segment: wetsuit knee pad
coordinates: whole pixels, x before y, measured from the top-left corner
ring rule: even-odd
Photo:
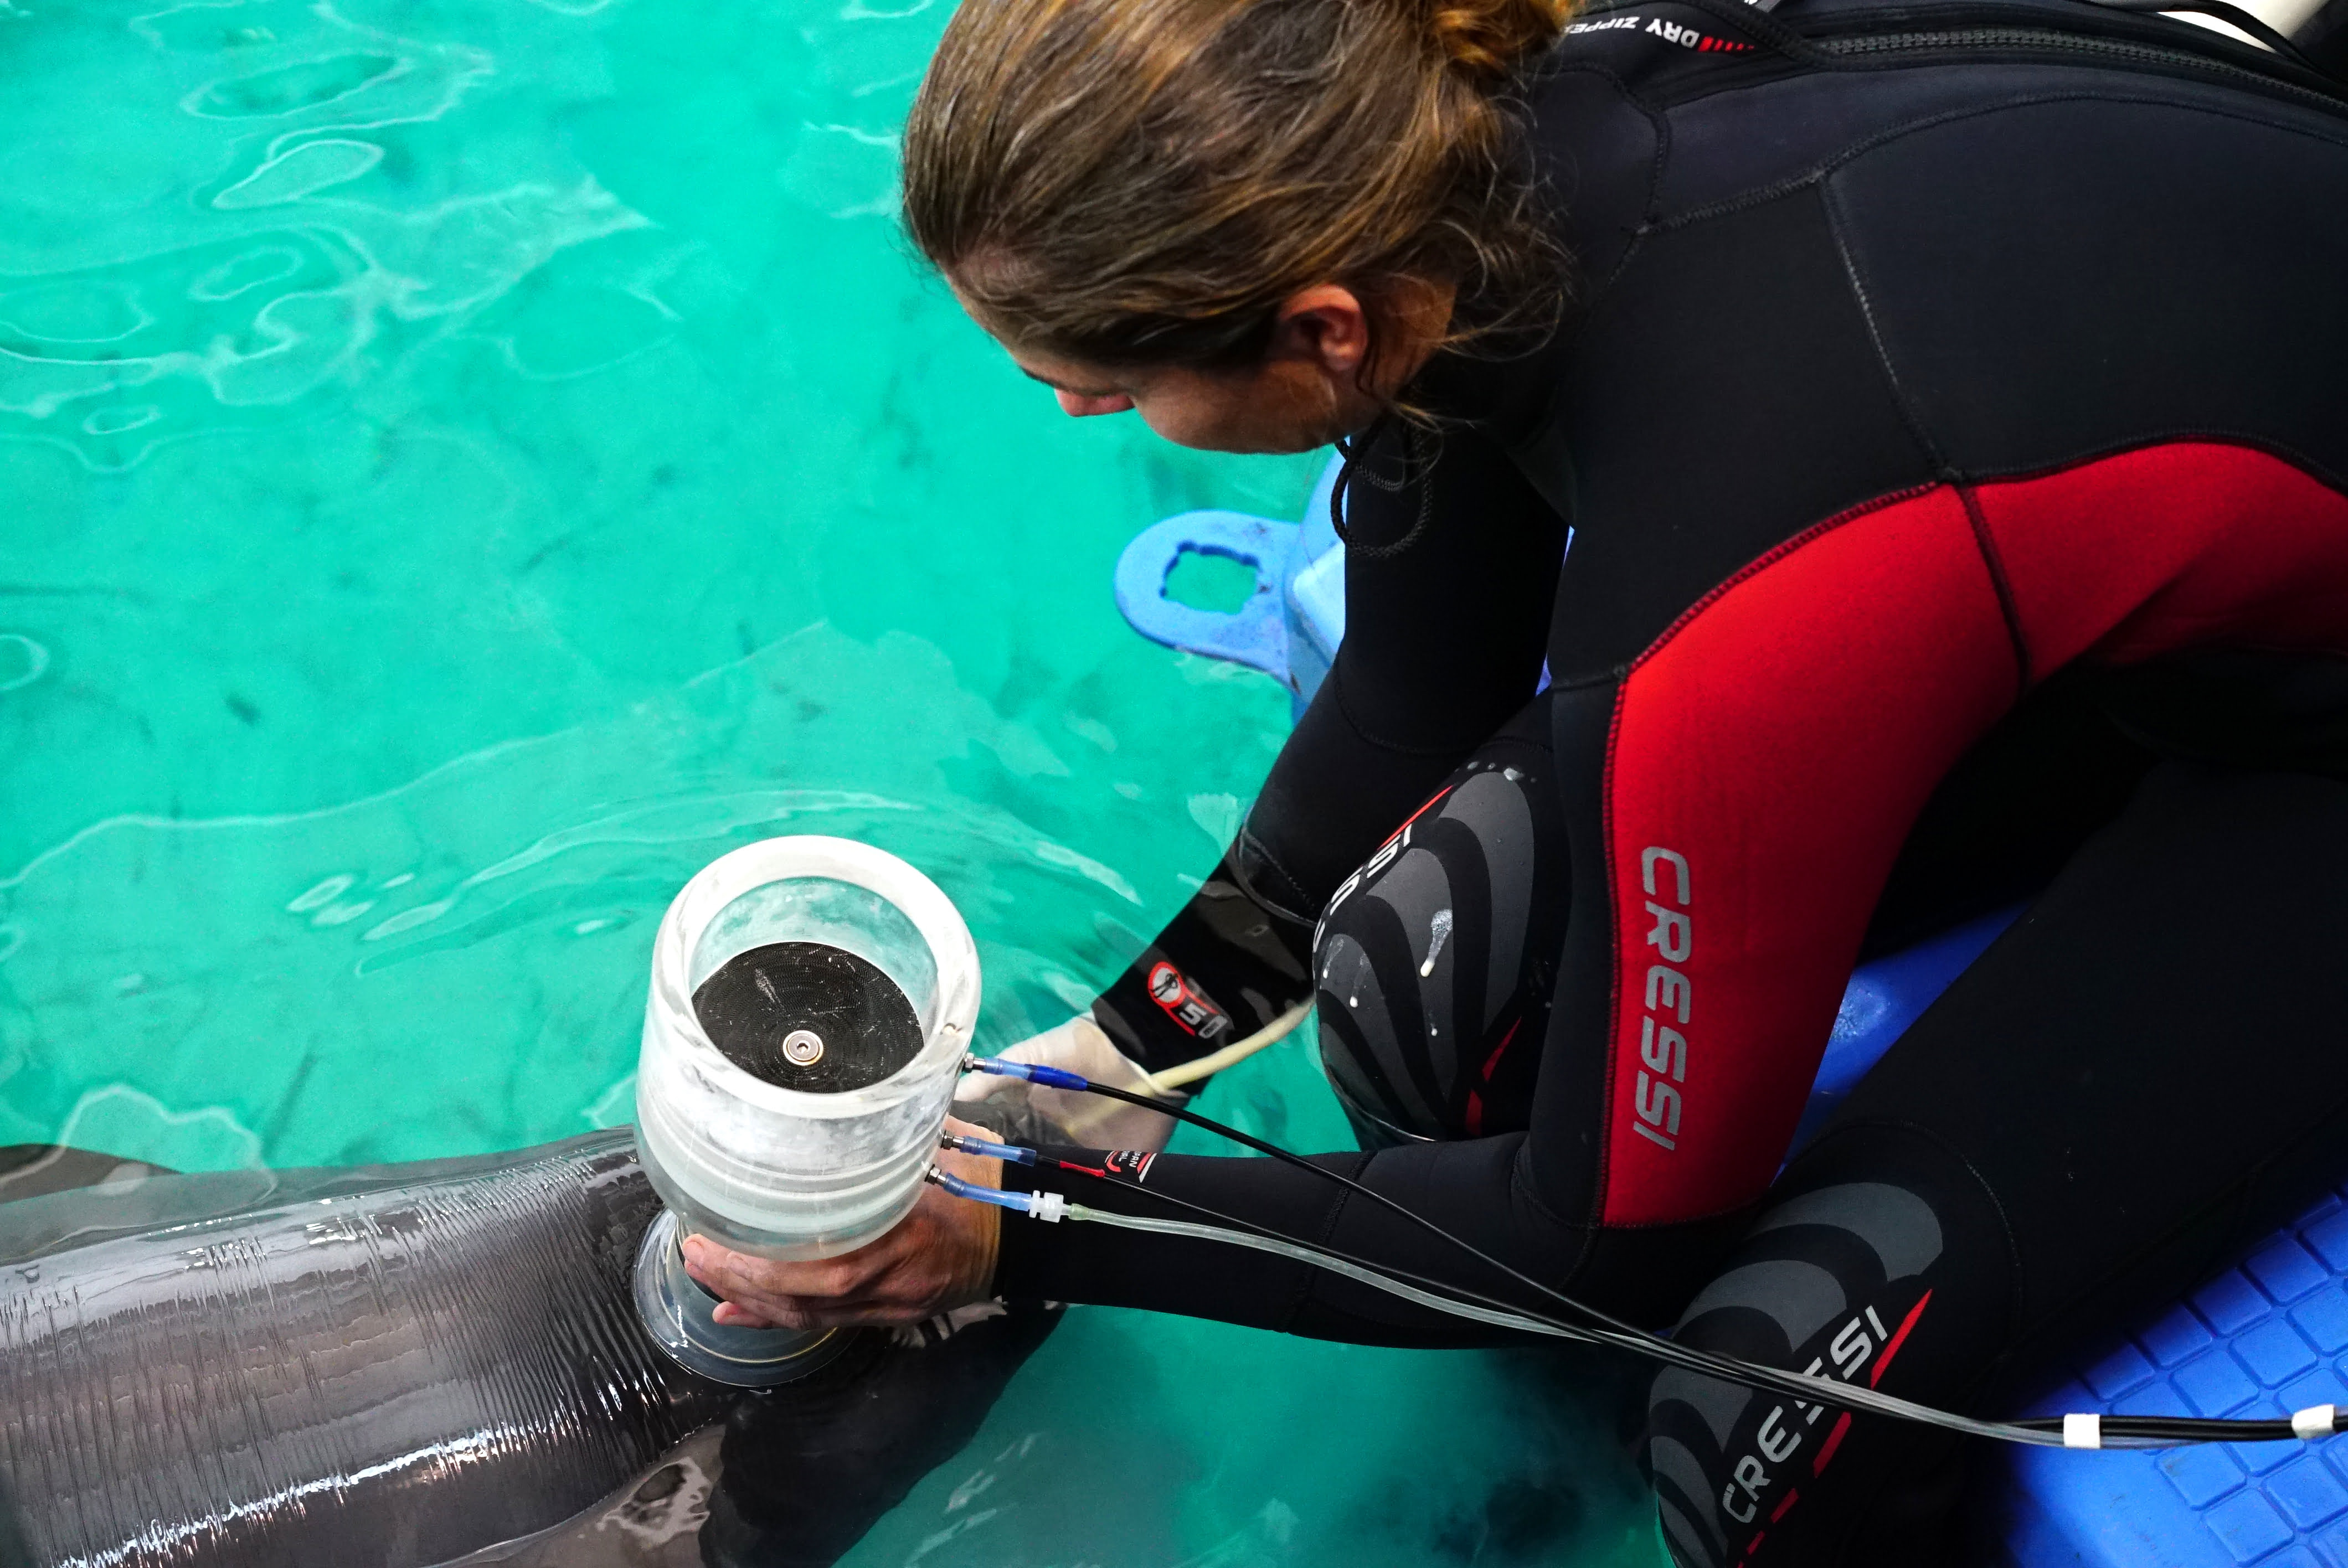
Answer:
[[[1554,790],[1546,699],[1538,699],[1474,753],[1428,802],[1339,886],[1314,932],[1313,964],[1323,1070],[1362,1141],[1370,1146],[1514,1132],[1529,1125],[1533,1080],[1564,927],[1569,883],[1564,825]]]
[[[1691,1346],[1873,1388],[1922,1402],[1962,1406],[1972,1399],[2010,1332],[2014,1291],[2010,1238],[1995,1201],[1963,1160],[1936,1139],[1910,1128],[1874,1125],[1830,1134],[1794,1165],[1725,1266],[1687,1307],[1674,1337]],[[1681,1568],[1872,1563],[1886,1529],[1910,1545],[1947,1533],[1939,1515],[1954,1502],[1955,1443],[1942,1433],[1877,1417],[1859,1417],[1670,1368],[1651,1388],[1648,1455],[1663,1533]]]

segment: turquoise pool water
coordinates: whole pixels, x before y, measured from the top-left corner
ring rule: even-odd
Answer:
[[[946,10],[930,0],[666,5],[644,0],[0,1],[7,184],[0,198],[0,1143],[60,1139],[186,1168],[397,1160],[514,1147],[625,1120],[654,924],[692,870],[749,838],[808,830],[866,837],[924,866],[961,905],[982,943],[990,1047],[1059,1020],[1121,965],[1208,870],[1286,730],[1286,697],[1268,680],[1144,645],[1116,617],[1107,573],[1123,538],[1162,513],[1206,504],[1292,516],[1318,460],[1238,462],[1165,447],[1129,420],[1064,420],[909,262],[891,218],[896,129]],[[970,1451],[930,1479],[857,1550],[858,1564],[1327,1564],[1652,1562],[1632,1480],[1569,1385],[1504,1357],[1379,1353],[1115,1312],[1079,1311],[1014,1387]],[[1220,1112],[1294,1143],[1336,1147],[1345,1134],[1299,1039],[1215,1086]]]

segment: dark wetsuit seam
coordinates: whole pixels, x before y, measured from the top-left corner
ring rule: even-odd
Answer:
[[[1802,1152],[1804,1159],[1833,1139],[1861,1129],[1872,1127],[1907,1132],[1928,1142],[1956,1162],[1992,1207],[2007,1255],[2012,1282],[2007,1333],[2009,1340],[2022,1332],[2024,1327],[2022,1283],[2024,1276],[2022,1255],[2010,1215],[2003,1199],[1981,1172],[1976,1163],[1936,1130],[1910,1120],[1869,1117],[1835,1123]]]
[[[2197,1210],[2179,1216],[2171,1235],[2202,1215],[2214,1213],[2229,1203],[2237,1208],[2235,1225],[2239,1228],[2242,1210],[2260,1180],[2287,1155],[2339,1119],[2348,1108],[2348,1095],[2335,1096],[2322,1113],[2311,1119],[2298,1136],[2274,1146],[2262,1160],[2242,1171],[2236,1183]],[[2079,1293],[2084,1296],[2122,1278],[2147,1258],[2157,1255],[2167,1236],[2154,1238],[2093,1277],[2089,1288]],[[2229,1248],[2239,1249],[2242,1239],[2230,1231],[2219,1238],[2214,1254],[2207,1259],[2207,1267],[2218,1267]],[[2017,1319],[2014,1333],[2018,1336],[2029,1333],[2036,1325]]]
[[[2129,433],[2124,439],[2074,447],[2049,460],[2014,467],[1982,467],[1968,475],[1975,483],[2013,481],[2061,474],[2099,459],[2162,446],[2188,442],[2235,446],[2279,458],[2336,492],[2348,496],[2348,470],[2338,469],[2289,443],[2240,430],[2219,426],[2175,425]]]
[[[1673,620],[1624,671],[1625,679],[1655,656],[1673,638],[1730,590],[1822,536],[1875,512],[1929,493],[1936,485],[1930,482],[1909,486],[1861,501],[1790,537],[1748,562],[1704,593]],[[1610,762],[1612,738],[1610,729]]]
[[[1260,907],[1279,917],[1299,926],[1310,927],[1317,917],[1303,915],[1264,895],[1255,884],[1255,879],[1235,869],[1234,877],[1246,896]],[[1242,826],[1240,836],[1283,879],[1291,889],[1303,893],[1303,885],[1279,855],[1246,827]]]
[[[2012,645],[2016,669],[2016,701],[2027,692],[2034,678],[2033,661],[2004,561],[1981,508],[1973,485],[1952,477],[1951,482],[1962,505],[1978,549],[1989,575]]]
[[[1308,1266],[1303,1269],[1287,1309],[1280,1317],[1281,1332],[1291,1332],[1294,1323],[1309,1306],[1322,1271],[1317,1266]],[[1334,1197],[1324,1212],[1321,1226],[1312,1243],[1324,1248],[1334,1246],[1336,1233],[1351,1194],[1349,1190],[1332,1185]],[[1370,1162],[1370,1156],[1365,1153],[1355,1157],[1352,1170],[1343,1173],[1358,1182]]]
[[[1577,63],[1545,73],[1544,80],[1553,81],[1570,75],[1591,76],[1609,84],[1622,101],[1644,118],[1656,138],[1656,147],[1649,160],[1648,193],[1642,206],[1643,219],[1632,230],[1622,253],[1602,277],[1592,278],[1588,294],[1577,307],[1585,312],[1612,287],[1640,251],[1644,236],[1655,227],[1651,220],[1659,208],[1663,180],[1671,144],[1668,115],[1632,89],[1618,72],[1596,63]]]
[[[1844,215],[1830,185],[1821,181],[1818,188],[1818,198],[1848,285],[1861,317],[1874,355],[1903,425],[1936,470],[1946,471],[1947,464],[1938,443],[1932,437],[1900,378],[1880,329],[1878,315],[1848,236]]]
[[[2144,95],[2078,90],[2023,96],[1999,104],[1950,109],[1890,128],[1843,149],[1802,172],[1753,190],[1665,217],[1655,214],[1653,203],[1649,204],[1649,227],[1657,231],[1669,231],[1759,206],[1822,181],[1865,155],[1916,133],[1970,119],[1992,117],[2022,108],[2075,102],[2126,104],[2185,110],[2291,132],[2330,144],[2348,147],[2348,137],[2327,136],[2304,127],[2286,126],[2219,108]]]

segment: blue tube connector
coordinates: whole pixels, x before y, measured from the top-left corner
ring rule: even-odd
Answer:
[[[1089,1081],[1077,1074],[1051,1067],[1001,1059],[983,1059],[973,1055],[965,1057],[966,1070],[1020,1079],[1041,1086],[1086,1092],[1094,1087]]]
[[[1035,1150],[942,1132],[940,1137],[941,1146],[961,1153],[983,1157],[991,1157],[1026,1166],[1035,1166],[1038,1161]]]
[[[990,1204],[1048,1222],[1057,1222],[1066,1216],[1068,1205],[1066,1196],[1056,1193],[1036,1192],[1012,1192],[974,1184],[951,1174],[932,1165],[927,1178],[958,1198]]]

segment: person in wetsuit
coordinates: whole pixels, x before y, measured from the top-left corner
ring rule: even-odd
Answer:
[[[1533,1276],[1695,1343],[1949,1407],[2001,1413],[2065,1335],[2163,1301],[2348,1154],[2348,101],[2321,73],[2178,23],[2066,0],[1628,4],[1569,20],[1537,0],[965,0],[923,87],[906,137],[908,226],[976,319],[1076,415],[1136,409],[1173,440],[1239,451],[1347,438],[1345,642],[1215,876],[1082,1020],[1028,1049],[1114,1081],[1189,1061],[1313,998],[1326,1070],[1366,1149],[1319,1157]],[[1156,1308],[1335,1338],[1406,1345],[1478,1344],[1488,1333],[1286,1258],[1104,1227],[1003,1223],[974,1206],[817,1272],[705,1255],[705,1277],[750,1316],[808,1323],[929,1310],[975,1293]],[[1646,1448],[1663,1534],[1682,1563],[1920,1561],[1957,1476],[1950,1440],[1672,1370],[1654,1381]],[[1089,1204],[1168,1214],[1153,1194],[1533,1306],[1539,1299],[1310,1173],[1259,1160],[1159,1154],[1123,1184],[1011,1171]],[[2024,898],[2028,907],[1799,1151],[1788,1145],[1853,963]]]

